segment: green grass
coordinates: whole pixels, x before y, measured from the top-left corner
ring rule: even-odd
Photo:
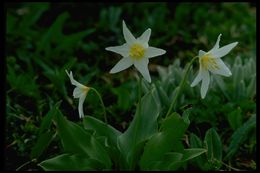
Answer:
[[[194,141],[198,138],[197,143],[204,141],[206,133],[213,127],[220,137],[222,144],[222,163],[208,162],[204,165],[197,163],[207,159],[205,155],[189,163],[185,170],[229,170],[233,168],[243,170],[256,170],[256,130],[253,118],[256,111],[255,65],[256,55],[256,9],[255,4],[241,3],[121,3],[18,3],[5,3],[6,13],[6,50],[6,99],[5,164],[7,170],[14,170],[34,158],[30,158],[31,149],[35,146],[40,132],[40,125],[46,115],[53,107],[55,103],[61,100],[60,110],[71,121],[78,122],[77,100],[73,98],[72,93],[73,89],[66,74],[65,69],[72,70],[76,80],[82,83],[97,89],[101,94],[107,109],[109,124],[122,132],[126,129],[133,118],[138,100],[138,84],[136,80],[137,73],[132,67],[117,74],[109,74],[110,69],[116,64],[121,57],[117,54],[106,51],[105,47],[123,44],[124,40],[122,32],[122,20],[124,20],[133,34],[137,37],[148,28],[152,29],[149,45],[167,50],[165,55],[151,59],[149,64],[149,68],[154,86],[160,93],[164,92],[170,102],[175,89],[181,80],[184,67],[201,50],[207,51],[214,45],[218,35],[222,32],[221,46],[237,41],[240,43],[223,60],[231,67],[233,75],[229,78],[215,79],[204,101],[200,99],[199,87],[190,88],[188,84],[195,76],[198,64],[193,65],[192,73],[188,77],[188,82],[177,102],[176,109],[180,114],[192,104],[191,121],[187,134],[187,141],[195,140],[184,144],[189,145],[196,145]],[[20,170],[42,170],[36,164],[59,153],[61,144],[56,136],[45,151],[33,162],[27,164]],[[103,121],[102,110],[98,99],[95,94],[90,92],[84,104],[84,112]],[[169,105],[163,98],[159,98],[166,111]],[[51,125],[49,133],[55,133],[55,128]],[[143,94],[147,91],[143,82]],[[239,134],[244,134],[245,138],[238,138]],[[233,145],[235,149],[230,149]]]

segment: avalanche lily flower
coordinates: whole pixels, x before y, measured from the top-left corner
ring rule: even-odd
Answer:
[[[165,50],[149,46],[148,43],[151,33],[151,29],[149,28],[139,37],[136,39],[129,30],[126,25],[124,21],[123,22],[123,33],[126,43],[120,46],[108,47],[105,49],[119,54],[123,56],[123,57],[110,71],[110,73],[115,73],[119,72],[128,68],[132,65],[134,65],[137,69],[148,82],[151,82],[151,79],[148,68],[149,58],[150,58],[165,54],[166,52]]]
[[[83,118],[84,115],[83,110],[83,104],[87,94],[90,89],[90,88],[81,84],[75,80],[74,80],[72,72],[68,73],[68,72],[69,71],[65,70],[70,79],[72,85],[75,85],[76,87],[73,92],[73,97],[75,98],[79,98],[79,103],[78,107],[79,115],[80,118]]]
[[[229,69],[220,58],[224,56],[230,52],[238,43],[238,42],[231,43],[227,45],[220,48],[219,49],[219,45],[220,39],[222,34],[220,34],[215,44],[215,45],[210,51],[206,52],[205,52],[201,50],[199,52],[198,58],[199,56],[199,62],[200,66],[198,75],[196,77],[193,82],[192,81],[191,87],[193,87],[199,83],[202,79],[201,91],[201,95],[202,99],[204,99],[208,90],[210,81],[209,71],[214,74],[216,74],[228,77],[232,75],[230,70]]]

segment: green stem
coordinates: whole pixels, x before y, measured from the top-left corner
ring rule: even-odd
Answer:
[[[189,71],[191,66],[195,60],[198,56],[195,56],[190,62],[187,69],[186,70],[185,74],[179,86],[178,85],[178,90],[170,106],[166,115],[166,117],[169,116],[169,115],[172,111],[173,107],[175,104],[180,93],[182,88],[183,88],[184,83],[187,77],[187,75]]]
[[[140,76],[138,74],[139,79],[138,77],[138,99],[139,97],[138,103],[140,103],[141,99],[141,94],[142,90],[141,85],[142,80]]]
[[[25,166],[31,163],[32,162],[36,162],[36,159],[35,158],[23,164],[19,167],[15,170],[18,171]]]
[[[104,103],[101,96],[98,91],[94,88],[91,87],[90,89],[94,91],[97,95],[98,96],[102,106],[104,114],[104,118],[106,125],[107,123],[106,109]]]

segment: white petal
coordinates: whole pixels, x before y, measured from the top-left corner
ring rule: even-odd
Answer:
[[[148,66],[149,60],[147,58],[143,58],[140,60],[134,61],[134,65],[137,69],[148,82],[151,82],[151,78],[149,73]]]
[[[201,91],[201,95],[202,99],[204,99],[208,90],[209,86],[210,80],[209,72],[205,70],[204,72],[203,70],[202,76],[202,80]]]
[[[125,57],[121,59],[110,71],[110,73],[116,73],[121,71],[131,66],[133,63],[132,59],[128,57]]]
[[[144,46],[146,49],[148,46],[148,42],[150,38],[151,33],[151,29],[149,28],[138,38],[136,39],[141,42]]]
[[[206,54],[206,52],[202,50],[199,50],[199,57],[204,56],[202,55]]]
[[[196,77],[193,81],[191,85],[191,87],[193,87],[197,85],[202,79],[202,71],[201,66],[199,70],[199,71]]]
[[[83,109],[83,104],[86,97],[86,94],[82,94],[79,98],[79,103],[78,107],[79,115],[80,118],[83,118],[84,114]]]
[[[239,42],[235,42],[230,44],[229,44],[223,47],[222,47],[219,49],[212,51],[212,56],[215,58],[220,58],[224,56],[230,52],[238,43]]]
[[[120,46],[116,46],[110,47],[105,48],[105,50],[111,51],[119,54],[124,57],[127,57],[129,54],[129,47],[126,43]]]
[[[166,53],[166,51],[162,49],[153,47],[148,47],[145,51],[145,57],[150,58],[162,55]]]
[[[73,96],[74,98],[78,98],[83,94],[83,90],[81,88],[77,87],[76,87],[73,92]]]
[[[85,87],[85,86],[81,84],[75,80],[74,80],[72,71],[70,71],[70,75],[67,70],[65,70],[70,79],[70,80],[72,84],[73,85],[74,85],[81,88],[84,87]]]
[[[218,67],[219,67],[218,69],[214,69],[210,68],[209,69],[212,73],[217,74],[224,76],[225,76],[227,77],[232,75],[231,71],[229,69],[220,58],[215,59],[216,62]]]
[[[123,34],[125,39],[128,44],[132,44],[137,41],[136,40],[135,38],[129,30],[126,25],[123,19]]]
[[[222,35],[223,34],[219,34],[219,35],[216,42],[214,46],[209,52],[210,53],[215,50],[219,48],[219,45],[220,39]]]

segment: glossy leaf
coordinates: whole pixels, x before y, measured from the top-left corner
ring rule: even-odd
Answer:
[[[140,103],[138,105],[135,116],[127,130],[121,135],[119,137],[118,142],[119,148],[122,154],[123,159],[125,160],[127,164],[127,168],[131,168],[135,167],[134,161],[135,162],[137,161],[132,159],[135,154],[134,151],[138,151],[134,149],[139,145],[139,144],[148,139],[157,131],[157,119],[159,115],[160,111],[159,113],[160,108],[157,103],[154,97],[154,90],[152,90],[152,91],[148,93],[142,98]]]
[[[93,136],[82,127],[74,123],[69,121],[64,118],[60,111],[59,110],[55,117],[55,121],[57,125],[57,127],[58,133],[61,139],[65,152],[69,153],[80,154],[85,154],[86,157],[91,157],[89,158],[97,160],[100,162],[105,165],[106,168],[110,168],[112,163],[106,150],[105,151],[105,147],[100,144]]]
[[[160,132],[158,132],[154,135],[152,137],[147,143],[145,146],[143,156],[142,154],[140,165],[142,170],[149,170],[150,167],[152,167],[154,161],[160,161],[167,152],[174,151],[179,148],[180,150],[184,148],[177,146],[180,145],[181,138],[182,138],[189,124],[187,120],[187,116],[183,119],[179,114],[175,113],[173,113],[173,114],[166,118],[162,123]],[[178,152],[182,152],[183,151],[178,151]]]
[[[44,161],[39,164],[45,171],[77,171],[96,170],[101,170],[102,168],[100,165],[102,164],[96,160],[92,159],[89,158],[84,155],[78,154],[62,154],[50,159]]]

